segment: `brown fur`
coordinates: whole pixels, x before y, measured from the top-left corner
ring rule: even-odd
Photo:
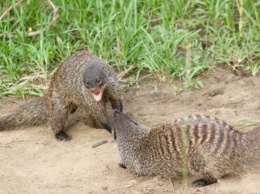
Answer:
[[[114,134],[119,150],[122,162],[121,166],[127,167],[127,169],[140,175],[148,176],[153,175],[160,175],[167,178],[173,178],[184,175],[199,175],[203,178],[193,182],[193,186],[205,186],[213,183],[223,176],[238,174],[244,171],[249,164],[259,161],[260,150],[258,146],[258,142],[260,138],[260,128],[247,133],[242,133],[234,130],[224,122],[216,118],[208,116],[192,115],[186,118],[175,120],[174,122],[155,128],[151,129],[143,125],[139,125],[127,117],[127,116],[116,111],[114,118]],[[252,161],[253,155],[255,156]]]
[[[59,68],[52,78],[48,89],[45,95],[30,102],[20,107],[16,110],[8,115],[0,118],[0,130],[10,129],[41,124],[50,121],[52,129],[57,139],[62,140],[70,140],[70,137],[63,131],[69,114],[74,112],[78,107],[90,112],[91,117],[99,122],[110,132],[112,128],[112,122],[107,112],[107,105],[111,102],[112,108],[122,111],[122,103],[118,81],[115,73],[109,65],[102,60],[83,50],[77,52],[66,60]],[[103,94],[101,100],[99,101],[94,100],[93,93],[97,93],[100,92]]]

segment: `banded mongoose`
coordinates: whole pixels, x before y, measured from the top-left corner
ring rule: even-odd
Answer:
[[[245,133],[238,132],[221,120],[210,116],[206,116],[192,115],[186,118],[176,120],[171,123],[162,125],[161,127],[151,128],[138,124],[118,111],[114,111],[114,129],[113,134],[118,147],[121,160],[120,166],[139,175],[147,176],[158,175],[171,179],[184,175],[200,175],[202,178],[193,182],[192,186],[205,186],[217,182],[218,179],[227,175],[234,175],[245,171],[248,166],[258,163],[259,165],[260,151],[259,143],[260,137],[260,127]]]
[[[69,114],[75,112],[78,107],[87,111],[90,112],[90,116],[102,124],[104,128],[111,132],[112,126],[112,122],[107,113],[107,105],[111,103],[112,108],[122,112],[123,107],[121,97],[119,85],[115,72],[108,64],[99,58],[94,56],[85,50],[82,50],[77,52],[67,59],[58,69],[51,79],[49,87],[45,95],[19,107],[8,115],[0,118],[0,130],[10,129],[28,126],[38,125],[50,121],[51,127],[57,139],[67,141],[72,138],[63,131]]]

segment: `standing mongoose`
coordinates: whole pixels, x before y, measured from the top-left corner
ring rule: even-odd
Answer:
[[[203,178],[193,182],[192,186],[205,186],[217,182],[218,179],[227,175],[233,175],[238,174],[246,170],[248,166],[259,163],[260,159],[260,147],[259,143],[260,137],[260,128],[254,129],[246,133],[242,133],[235,130],[224,122],[214,117],[208,116],[193,115],[156,128],[150,128],[136,123],[123,114],[115,110],[114,117],[114,129],[113,133],[118,147],[121,160],[120,166],[130,171],[142,176],[159,175],[171,179],[179,176],[188,175],[196,175]]]
[[[66,141],[72,139],[63,131],[69,114],[75,112],[78,107],[90,113],[90,117],[103,125],[104,128],[111,132],[112,126],[112,122],[107,111],[107,105],[111,103],[112,108],[122,112],[123,107],[120,92],[119,84],[115,73],[108,63],[95,56],[84,50],[77,52],[66,60],[58,69],[52,78],[48,89],[45,95],[21,106],[10,114],[0,118],[0,130],[10,129],[28,126],[38,125],[50,121],[51,127],[57,139]]]

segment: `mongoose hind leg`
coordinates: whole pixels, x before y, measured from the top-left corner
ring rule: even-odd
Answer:
[[[217,182],[217,179],[208,175],[206,176],[202,179],[194,180],[196,181],[192,182],[192,186],[195,187],[203,187],[214,183]]]

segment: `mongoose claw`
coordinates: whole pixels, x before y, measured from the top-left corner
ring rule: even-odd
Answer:
[[[199,179],[195,181],[193,183],[192,181],[192,186],[195,187],[203,187],[214,183],[218,181],[215,179],[210,180],[206,179]]]
[[[126,166],[122,163],[117,164],[121,167],[121,168],[126,169]]]
[[[60,140],[61,141],[67,141],[71,140],[71,137],[65,133],[61,131],[62,132],[60,132],[56,134],[55,135],[56,139]]]

